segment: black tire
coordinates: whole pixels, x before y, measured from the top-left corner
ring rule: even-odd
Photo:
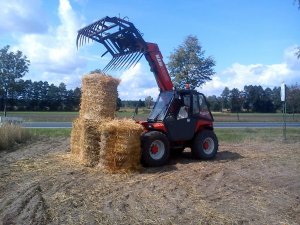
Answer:
[[[212,159],[215,157],[218,150],[218,140],[214,132],[210,130],[204,130],[199,133],[196,136],[193,142],[192,149],[192,154],[195,158],[207,160]]]
[[[169,142],[165,134],[162,133],[157,131],[149,131],[142,136],[142,146],[141,163],[145,166],[150,167],[154,167],[161,166],[167,163],[170,154],[169,143]]]

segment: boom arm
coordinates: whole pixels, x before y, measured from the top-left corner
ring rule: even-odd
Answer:
[[[77,46],[82,45],[90,40],[98,42],[104,45],[107,50],[102,56],[109,52],[113,58],[105,67],[102,72],[105,72],[111,70],[118,70],[118,69],[134,67],[144,54],[150,66],[150,70],[154,73],[157,84],[161,91],[168,91],[173,89],[173,85],[162,56],[157,44],[145,42],[140,33],[133,24],[123,19],[115,17],[106,17],[79,30],[78,33],[76,42]]]
[[[149,63],[151,72],[153,72],[155,76],[157,84],[161,91],[168,91],[173,89],[173,84],[170,77],[162,56],[162,55],[157,44],[151,43],[147,43],[147,50],[149,50],[145,53],[145,57],[148,62]]]

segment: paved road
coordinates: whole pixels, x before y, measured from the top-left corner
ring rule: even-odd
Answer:
[[[214,125],[215,128],[269,128],[282,127],[282,122],[215,122]],[[24,121],[23,126],[27,128],[71,128],[73,123],[69,122],[25,122]],[[288,122],[286,127],[293,127],[300,128],[300,122]]]

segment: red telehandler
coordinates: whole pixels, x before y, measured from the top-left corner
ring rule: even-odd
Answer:
[[[146,129],[141,136],[141,161],[144,166],[159,166],[163,165],[168,161],[171,151],[177,152],[181,152],[187,147],[191,147],[192,155],[196,158],[205,160],[214,158],[218,149],[218,141],[213,128],[213,118],[204,95],[188,88],[183,90],[179,90],[174,87],[160,51],[156,43],[145,42],[141,34],[133,24],[125,19],[114,17],[106,17],[79,30],[76,42],[77,48],[90,40],[98,42],[104,45],[106,50],[102,56],[108,53],[112,54],[112,59],[105,67],[102,71],[105,73],[110,70],[126,69],[136,65],[136,64],[144,55],[150,66],[150,70],[153,72],[160,91],[158,98],[147,120],[138,122]]]

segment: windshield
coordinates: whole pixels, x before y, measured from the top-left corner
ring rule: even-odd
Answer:
[[[148,120],[163,120],[166,112],[171,101],[173,97],[173,91],[167,91],[165,92],[161,92],[148,118]]]

